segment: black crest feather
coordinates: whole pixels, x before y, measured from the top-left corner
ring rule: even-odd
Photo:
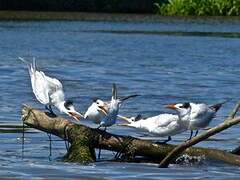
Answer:
[[[68,109],[70,108],[68,107],[73,105],[73,101],[71,100],[66,100],[64,104],[65,108]]]
[[[134,119],[134,121],[138,121],[142,119],[142,115],[140,114],[138,114]]]
[[[95,102],[100,98],[97,97],[93,97],[92,100],[94,102]]]
[[[183,102],[182,108],[186,108],[186,109],[190,107],[190,103],[189,102],[185,102],[184,104]]]

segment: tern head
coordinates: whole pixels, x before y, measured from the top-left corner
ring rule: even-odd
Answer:
[[[90,117],[91,116],[98,116],[99,114],[100,113],[106,115],[107,113],[108,106],[107,108],[107,103],[97,98],[93,98],[93,101],[91,105],[88,109],[84,116],[85,119]]]
[[[99,99],[96,99],[95,103],[94,101],[93,103],[97,110],[97,111],[102,113],[106,115],[108,110],[108,106],[107,103]]]
[[[64,107],[62,111],[71,117],[78,121],[79,121],[82,116],[83,118],[82,114],[81,114],[75,110],[74,106],[73,105],[73,101],[69,100],[66,100],[63,105],[64,105]]]
[[[180,116],[184,116],[190,113],[191,111],[191,106],[189,102],[186,102],[184,103],[171,104],[164,106],[167,108],[175,110]]]

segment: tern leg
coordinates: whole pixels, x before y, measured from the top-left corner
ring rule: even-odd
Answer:
[[[49,105],[49,109],[52,114],[55,114],[52,109],[51,105]]]
[[[64,137],[65,147],[68,152],[69,149],[69,145],[68,138],[66,130],[67,125],[66,127],[65,125],[64,132]]]
[[[56,116],[56,115],[53,111],[51,105],[45,105],[45,109],[49,111],[51,115]]]
[[[165,144],[170,141],[172,140],[171,136],[169,136],[167,137],[169,138],[161,143]]]
[[[49,155],[49,159],[51,162],[52,150],[52,145],[51,134],[47,133],[47,134],[49,138],[49,152],[50,150]],[[51,114],[56,116],[53,112],[51,106],[49,105],[45,105],[45,107]]]
[[[51,135],[52,134],[48,133],[47,134],[49,138],[49,152],[50,150],[49,155],[49,159],[51,162],[52,150],[52,142]],[[45,107],[51,114],[52,115],[56,116],[56,115],[53,111],[51,107],[51,105],[45,105]]]
[[[68,152],[69,148],[69,143],[65,138],[64,143],[65,141],[65,147]]]
[[[22,130],[22,160],[24,157],[24,150],[25,136],[25,128],[24,123],[23,121]]]
[[[98,157],[99,160],[100,158],[101,152],[101,148],[99,148]],[[107,126],[106,128],[105,126],[103,132],[104,130],[104,135],[106,132]],[[100,129],[101,125],[98,125],[100,126],[96,129]]]
[[[194,137],[197,136],[199,131],[197,129],[196,132],[194,136]]]
[[[50,112],[49,106],[47,105],[45,105],[45,109],[49,111]]]
[[[165,144],[166,143],[172,140],[171,135],[170,137],[169,135],[167,140],[165,140]]]
[[[190,140],[191,139],[193,134],[193,130],[191,130],[191,132],[190,137],[186,140]]]
[[[51,161],[52,153],[52,143],[51,134],[47,133],[47,134],[49,138],[49,161]]]
[[[170,141],[172,140],[171,136],[168,136],[168,139],[164,141],[160,142],[156,142],[156,144],[165,144]]]

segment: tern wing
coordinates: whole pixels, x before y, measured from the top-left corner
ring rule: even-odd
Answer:
[[[48,88],[46,86],[46,82],[44,77],[44,73],[40,71],[41,72],[37,71],[36,71],[30,75],[31,79],[31,81],[33,92],[35,95],[38,101],[43,104],[48,104],[49,102]]]
[[[181,126],[178,122],[179,117],[177,115],[169,114],[161,114],[163,115],[159,115],[157,122],[156,120],[157,127],[154,129],[152,129],[152,133],[155,133],[162,137],[166,136],[170,136],[175,135],[182,132],[186,130],[185,128]]]
[[[192,106],[192,110],[191,114],[192,118],[197,119],[201,119],[206,116],[206,114],[208,111],[208,105],[204,104],[194,104],[196,105]]]
[[[48,90],[48,94],[50,98],[51,103],[54,105],[59,104],[59,103],[64,101],[65,97],[64,96],[63,88],[62,84],[58,79],[49,77],[50,76],[45,75],[46,85]]]
[[[157,127],[166,127],[172,123],[173,121],[177,121],[178,120],[178,116],[177,115],[169,114],[160,114],[160,115],[153,117],[151,117],[155,119],[155,124],[156,122]]]
[[[23,62],[27,64],[30,77],[31,81],[32,89],[34,94],[39,102],[43,104],[48,104],[49,102],[48,89],[46,87],[46,82],[44,77],[45,77],[44,73],[40,71],[37,71],[36,66],[36,62],[34,57],[32,63],[27,62],[24,58],[19,57],[19,59]]]
[[[62,84],[58,79],[49,77],[50,76],[45,75],[45,79],[49,88],[51,92],[49,93],[54,92],[55,92],[59,90],[62,90],[63,88]]]

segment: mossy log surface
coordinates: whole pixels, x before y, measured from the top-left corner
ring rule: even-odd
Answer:
[[[71,162],[77,162],[85,164],[95,162],[96,160],[94,148],[99,148],[117,152],[121,152],[133,158],[136,156],[142,156],[147,158],[154,159],[154,162],[159,162],[166,157],[169,152],[173,150],[177,146],[169,144],[156,144],[149,141],[143,140],[136,138],[128,136],[117,135],[102,131],[103,130],[94,129],[80,124],[76,124],[65,119],[60,117],[51,117],[46,113],[42,111],[32,108],[28,106],[24,106],[22,110],[22,119],[24,123],[30,127],[49,133],[50,133],[70,142],[71,144],[70,148],[65,156],[65,160]],[[187,154],[191,156],[205,156],[206,159],[216,160],[222,162],[240,166],[240,156],[221,150],[215,149],[195,147],[190,147],[185,150],[182,154]]]

